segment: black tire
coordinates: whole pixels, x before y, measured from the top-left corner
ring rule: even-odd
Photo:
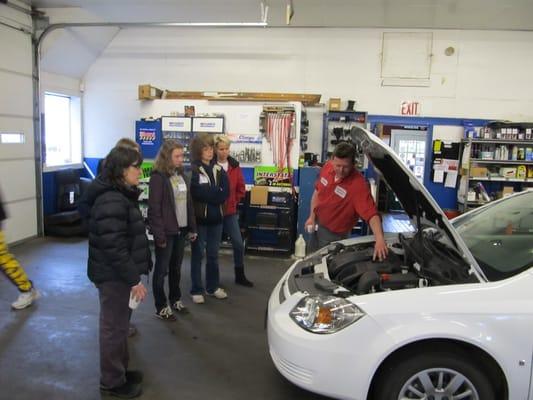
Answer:
[[[453,394],[464,393],[468,390],[472,390],[472,395],[464,397],[464,400],[496,400],[495,390],[487,374],[479,362],[461,353],[449,352],[437,352],[433,351],[392,360],[381,372],[373,389],[374,399],[379,400],[422,399],[446,400],[450,392]],[[452,389],[447,392],[434,394],[430,392],[436,387],[440,389],[445,388],[452,378],[463,383],[456,390]],[[443,380],[443,384],[439,385],[438,381],[439,377]],[[426,378],[425,385],[421,382],[420,378]],[[408,389],[408,382],[414,390]],[[450,394],[449,400],[453,399]]]

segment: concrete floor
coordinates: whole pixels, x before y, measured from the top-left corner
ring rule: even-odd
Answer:
[[[151,290],[148,298],[134,313],[132,319],[140,333],[130,340],[131,367],[145,372],[144,392],[140,399],[175,400],[216,400],[263,399],[276,400],[291,399],[322,400],[327,399],[298,388],[283,378],[274,367],[268,353],[264,317],[267,300],[272,289],[290,263],[290,260],[247,256],[247,275],[257,285],[252,289],[236,286],[233,282],[232,258],[228,255],[220,255],[221,284],[229,292],[229,299],[224,301],[208,298],[205,305],[193,305],[187,295],[183,300],[192,312],[186,316],[179,316],[176,322],[162,321],[156,318]],[[11,248],[43,295],[35,305],[22,311],[11,311],[10,304],[19,294],[5,277],[0,279],[0,399],[19,400],[25,399],[68,400],[100,399],[97,333],[98,309],[97,291],[86,276],[87,242],[81,239],[63,240],[45,237]],[[189,271],[189,258],[187,252],[183,267],[182,290],[187,293],[190,286]]]

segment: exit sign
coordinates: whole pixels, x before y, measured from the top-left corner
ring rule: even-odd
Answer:
[[[419,102],[411,101],[403,101],[401,104],[401,115],[405,115],[414,116],[420,115],[421,107],[420,103]]]

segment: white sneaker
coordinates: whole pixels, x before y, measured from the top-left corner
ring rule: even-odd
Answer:
[[[228,295],[223,288],[218,288],[212,293],[206,293],[210,296],[212,296],[218,299],[225,299],[229,296]]]
[[[34,288],[33,288],[29,291],[20,293],[20,294],[16,301],[11,304],[12,308],[18,310],[23,309],[28,307],[32,304],[34,300],[38,299],[40,297],[40,293]]]
[[[177,301],[172,304],[174,305],[172,305],[175,310],[180,313],[185,314],[189,313],[188,308],[179,300]]]
[[[168,306],[166,306],[158,312],[156,312],[156,317],[157,317],[164,320],[172,321],[176,321],[176,318],[173,313],[170,307]]]
[[[204,296],[200,294],[195,294],[197,295],[191,295],[192,301],[197,304],[203,304],[205,301]]]

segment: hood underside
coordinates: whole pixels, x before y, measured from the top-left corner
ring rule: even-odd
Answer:
[[[420,229],[420,221],[427,221],[444,230],[452,243],[456,246],[457,242],[455,236],[452,232],[453,228],[444,214],[442,210],[434,200],[424,186],[418,181],[414,175],[403,163],[391,148],[370,132],[360,127],[353,127],[351,131],[352,142],[366,155],[376,169],[380,172],[382,176],[401,203],[406,213],[410,218],[414,226]]]

